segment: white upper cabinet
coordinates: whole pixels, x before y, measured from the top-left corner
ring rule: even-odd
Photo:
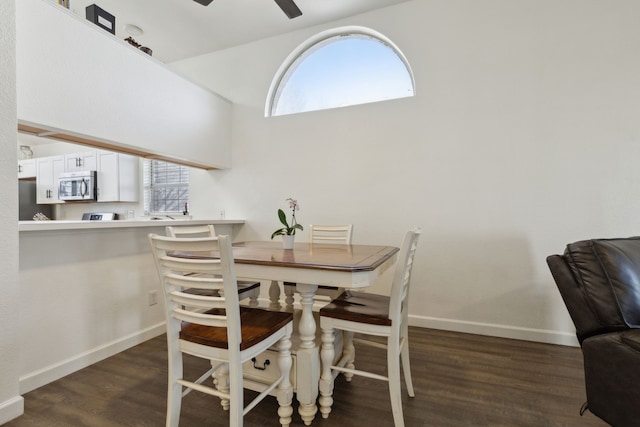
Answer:
[[[48,204],[65,203],[58,198],[58,177],[64,172],[65,162],[64,156],[54,156],[50,157],[36,158],[36,171],[37,187],[36,204]]]
[[[134,202],[138,201],[138,183],[139,159],[133,156],[118,153],[102,151],[97,151],[98,165],[98,174],[97,178],[98,194],[97,202]]]
[[[24,160],[18,160],[18,179],[31,178],[36,178],[36,159],[26,159]]]
[[[62,139],[131,154],[150,155],[179,163],[207,169],[231,167],[231,102],[190,80],[151,57],[78,15],[50,0],[16,0],[17,89],[19,129],[31,128],[62,135]]]
[[[85,152],[65,155],[65,172],[88,171],[93,171],[97,170],[96,150],[91,151]]]

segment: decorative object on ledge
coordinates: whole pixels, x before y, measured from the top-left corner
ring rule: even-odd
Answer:
[[[150,48],[143,46],[135,41],[132,36],[138,36],[144,34],[144,31],[139,27],[135,25],[131,24],[125,25],[125,30],[130,36],[124,40],[133,46],[139,49],[150,56],[152,56],[152,51]]]
[[[70,5],[69,4],[69,0],[58,0],[58,4],[68,9],[69,9]]]
[[[20,150],[18,154],[19,160],[23,160],[32,159],[33,157],[33,152],[30,147],[31,146],[24,145],[20,145]]]
[[[137,48],[140,48],[142,45],[138,43],[137,43],[131,36],[125,39],[123,39],[131,45]]]
[[[51,219],[47,217],[47,216],[40,212],[38,212],[33,216],[33,220],[36,221],[48,221]]]
[[[295,237],[296,230],[303,230],[303,226],[297,223],[295,216],[296,211],[300,209],[297,200],[288,197],[289,206],[292,211],[292,215],[291,226],[287,221],[285,213],[282,209],[278,209],[278,215],[280,222],[285,226],[271,233],[271,239],[278,235],[282,235],[283,239],[283,249],[293,249],[293,245]]]
[[[151,56],[152,55],[152,51],[150,48],[142,46],[142,45],[138,43],[131,36],[127,38],[126,37],[125,41],[144,52],[145,53]]]
[[[98,26],[106,30],[115,35],[115,17],[101,8],[95,4],[86,7],[86,19],[92,22]]]

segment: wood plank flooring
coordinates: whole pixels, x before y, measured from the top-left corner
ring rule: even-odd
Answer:
[[[550,426],[602,427],[608,425],[588,412],[580,417],[579,410],[585,399],[582,358],[580,348],[575,348],[419,328],[410,328],[410,346],[415,398],[403,397],[406,427],[517,426],[545,427]],[[163,426],[165,421],[166,399],[166,341],[163,335],[31,392],[25,395],[25,414],[4,427],[60,427]],[[312,425],[321,427],[336,426],[370,427],[393,426],[386,383],[357,376],[348,384],[340,376],[336,382],[333,411],[328,419],[322,419],[318,413]],[[216,398],[192,391],[182,402],[181,427],[228,426],[228,418]],[[245,416],[245,427],[278,426],[275,398],[268,398]],[[383,350],[367,349],[356,355],[356,365],[365,369],[385,369],[385,356]],[[184,375],[194,378],[206,370],[207,362],[188,357]],[[294,400],[295,411],[292,426],[303,426]],[[246,391],[245,401],[255,394]]]

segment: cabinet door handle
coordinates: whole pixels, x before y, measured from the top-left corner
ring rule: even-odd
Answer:
[[[22,172],[22,168],[20,164],[18,166],[18,172]]]

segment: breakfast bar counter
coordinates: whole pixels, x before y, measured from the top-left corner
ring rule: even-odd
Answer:
[[[217,233],[236,237],[245,220],[192,220],[168,219],[156,220],[48,221],[19,221],[19,235],[20,339],[20,393],[27,392],[165,332],[159,281],[148,239],[150,233],[165,234],[165,226],[213,224]]]
[[[175,219],[166,218],[157,220],[153,219],[120,220],[100,221],[64,220],[36,221],[19,221],[19,232],[62,230],[100,229],[123,228],[154,227],[198,225],[204,225],[213,224],[219,234],[232,234],[232,227],[236,225],[240,226],[244,224],[244,220],[183,219],[177,216]]]

